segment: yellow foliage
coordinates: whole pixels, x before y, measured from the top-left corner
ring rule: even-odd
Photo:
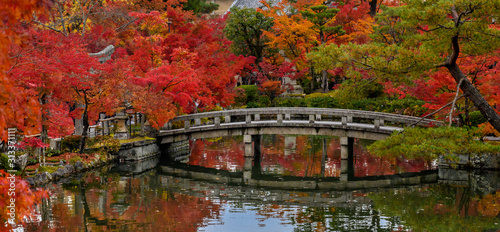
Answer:
[[[354,32],[343,35],[339,37],[339,41],[340,40],[344,42],[351,42],[359,40],[359,39],[368,38],[367,35],[373,33],[373,27],[375,23],[373,18],[371,17],[366,17],[356,21],[351,21],[345,26],[350,26],[354,28]]]

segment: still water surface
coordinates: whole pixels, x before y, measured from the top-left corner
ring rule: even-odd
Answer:
[[[356,140],[354,147],[354,176],[359,179],[379,177],[394,178],[394,174],[406,175],[430,170],[441,178],[435,182],[415,185],[395,186],[391,188],[367,188],[344,191],[308,190],[283,187],[264,187],[235,184],[223,180],[238,177],[245,168],[244,145],[241,137],[190,141],[190,155],[181,163],[168,163],[153,159],[138,163],[127,163],[103,168],[48,187],[52,194],[39,208],[39,217],[26,227],[27,231],[212,231],[220,232],[247,231],[495,231],[500,230],[500,189],[498,172],[471,172],[448,170],[437,170],[432,162],[409,160],[384,160],[371,155],[363,149],[369,141]],[[285,137],[278,135],[262,137],[260,162],[255,173],[255,161],[252,176],[285,182],[290,179],[308,181],[314,180],[337,181],[340,174],[340,146],[338,138],[310,136]],[[216,176],[213,182],[204,178],[186,177],[185,170],[197,175]]]

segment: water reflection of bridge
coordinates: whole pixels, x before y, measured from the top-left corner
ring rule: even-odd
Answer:
[[[341,178],[311,178],[289,177],[280,177],[256,174],[255,169],[253,171],[254,175],[252,175],[252,170],[246,170],[242,172],[232,172],[196,166],[178,164],[174,166],[161,166],[162,172],[165,174],[217,183],[222,183],[232,185],[244,185],[267,188],[276,189],[311,190],[331,190],[338,191],[349,190],[370,189],[411,185],[418,185],[430,183],[437,183],[438,179],[438,174],[437,170],[432,170],[415,173],[409,173],[381,176],[359,177],[353,178],[348,181],[342,181]]]
[[[161,178],[162,187],[166,187],[171,190],[176,190],[181,193],[199,197],[204,197],[217,198],[222,200],[252,203],[261,203],[263,202],[281,205],[300,205],[312,207],[351,207],[357,204],[370,204],[370,201],[363,192],[363,188],[367,188],[372,192],[384,187],[393,187],[410,188],[414,186],[422,187],[424,183],[437,183],[437,171],[433,171],[424,173],[415,173],[410,177],[397,176],[387,177],[386,181],[370,180],[361,180],[349,182],[332,181],[296,180],[275,180],[253,179],[245,185],[241,185],[243,180],[241,172],[229,174],[223,171],[215,172],[207,170],[203,171],[198,167],[183,167],[161,166],[162,173]],[[357,189],[361,191],[341,191],[344,190],[353,190]]]

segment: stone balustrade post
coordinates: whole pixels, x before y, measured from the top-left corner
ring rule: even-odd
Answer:
[[[255,122],[256,121],[260,121],[260,114],[255,114],[254,117]]]
[[[252,119],[251,121],[251,115],[246,115],[245,119],[246,123],[247,124],[251,124]]]
[[[321,114],[316,114],[315,117],[316,117],[316,121],[321,121],[321,117],[322,119]]]
[[[201,124],[201,118],[196,118],[195,121],[195,126],[200,126]]]
[[[231,117],[232,116],[228,115],[224,117],[225,121],[224,119],[225,123],[230,123],[231,121]]]
[[[382,119],[375,119],[374,122],[374,128],[376,129],[380,129],[380,126],[384,126],[384,120]]]
[[[214,118],[214,123],[215,127],[220,127],[220,118],[221,117],[217,116],[215,117]]]
[[[191,120],[189,119],[187,120],[185,120],[184,123],[184,128],[185,130],[189,130],[191,125]]]
[[[277,122],[278,124],[282,124],[283,122],[283,114],[279,113],[278,115],[277,113]]]
[[[291,115],[289,114],[285,114],[285,116],[284,120],[291,120]]]
[[[315,117],[314,119],[315,115],[309,115],[309,123],[312,124],[315,122]]]

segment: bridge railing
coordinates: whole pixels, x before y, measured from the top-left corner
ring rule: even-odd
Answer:
[[[326,121],[331,122],[338,122],[346,126],[350,123],[359,123],[372,124],[376,130],[382,126],[391,125],[417,125],[421,126],[440,125],[444,124],[439,121],[409,116],[377,112],[345,109],[319,108],[305,108],[301,107],[285,108],[278,108],[270,108],[240,109],[220,111],[208,112],[179,116],[171,120],[165,124],[163,129],[170,130],[175,128],[173,126],[175,122],[184,122],[183,128],[187,130],[193,127],[208,125],[213,125],[217,127],[224,123],[242,122],[249,124],[267,120],[275,121],[278,125],[288,121],[305,121],[310,124],[319,123]]]

